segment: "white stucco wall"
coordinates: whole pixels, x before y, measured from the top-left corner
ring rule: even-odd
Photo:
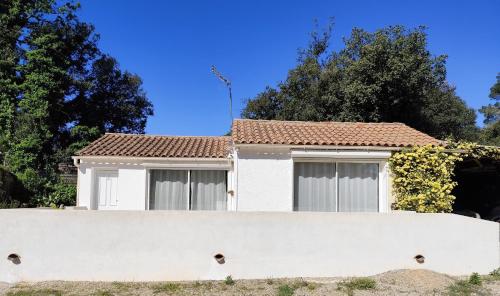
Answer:
[[[118,172],[118,203],[116,207],[117,210],[144,210],[146,207],[146,184],[147,179],[146,170],[143,166],[131,165],[103,165],[83,164],[79,166],[78,173],[78,201],[77,205],[92,209],[92,200],[94,193],[94,178],[96,170],[114,170]]]
[[[235,156],[235,161],[237,204],[237,211],[293,211],[293,187],[294,161],[336,161],[359,162],[373,162],[379,164],[379,212],[389,212],[391,202],[388,177],[389,171],[387,160],[390,156],[390,151],[364,151],[334,150],[298,151],[290,148],[272,147],[239,147]]]
[[[77,206],[87,207],[89,209],[91,208],[92,188],[92,171],[91,167],[83,166],[79,166],[77,173]]]
[[[375,213],[353,214],[341,213],[209,212],[40,210],[18,209],[14,210],[0,210],[0,280],[9,282],[58,280],[79,281],[138,281],[222,279],[230,274],[235,278],[321,277],[372,275],[390,270],[406,268],[416,269],[423,268],[454,275],[463,275],[475,272],[485,274],[499,266],[499,224],[487,221],[449,214]],[[5,258],[12,253],[20,255],[21,263],[16,265]],[[212,256],[220,252],[226,257],[225,264],[219,265]],[[418,254],[425,256],[425,263],[419,264],[413,259]]]
[[[237,161],[235,161],[237,180],[237,211],[293,211],[293,162],[290,153],[290,149],[269,149],[241,148],[237,153]]]

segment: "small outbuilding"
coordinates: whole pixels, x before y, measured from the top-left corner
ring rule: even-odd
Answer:
[[[207,210],[230,211],[312,211],[335,212],[389,212],[392,201],[388,160],[393,152],[417,145],[442,145],[441,141],[401,123],[365,123],[277,121],[236,119],[233,123],[231,136],[210,137],[134,135],[128,134],[106,134],[79,152],[74,161],[78,169],[78,189],[77,206],[101,210]]]

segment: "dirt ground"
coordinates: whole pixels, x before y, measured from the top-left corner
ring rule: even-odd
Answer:
[[[56,282],[20,283],[16,285],[0,284],[0,295],[18,296],[79,295],[92,295],[99,296],[122,295],[216,295],[220,296],[239,295],[254,295],[258,296],[271,295],[281,296],[304,295],[422,295],[500,295],[500,276],[494,275],[458,278],[425,270],[397,270],[365,278],[315,278],[293,279],[236,280],[228,279],[224,281],[172,282],[151,282],[135,283],[113,282]]]

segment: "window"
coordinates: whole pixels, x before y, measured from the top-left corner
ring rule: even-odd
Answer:
[[[378,211],[378,198],[379,194],[378,181],[379,167],[378,163],[320,162],[296,162],[294,165],[294,210],[299,211],[346,212],[374,212]]]
[[[336,188],[335,167],[335,163],[325,163],[303,162],[295,163],[294,183],[295,185],[294,208],[295,211],[337,211],[335,192]]]
[[[227,202],[226,171],[220,170],[150,170],[150,179],[149,208],[152,210],[226,210]]]
[[[339,211],[344,212],[374,212],[378,211],[378,164],[374,163],[338,163],[338,203]]]

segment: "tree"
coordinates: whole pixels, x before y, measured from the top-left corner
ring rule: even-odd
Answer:
[[[494,104],[490,104],[486,106],[484,106],[479,110],[485,117],[484,124],[488,124],[496,122],[500,119],[500,72],[497,78],[497,82],[491,87],[489,97],[491,99],[494,101]]]
[[[88,87],[86,95],[80,97],[72,102],[70,108],[80,110],[76,115],[74,119],[81,125],[92,127],[97,127],[101,132],[144,133],[147,117],[152,114],[152,106],[142,88],[142,81],[140,77],[126,71],[122,72],[119,68],[117,61],[112,57],[104,55],[93,62],[92,69],[87,79],[87,83]]]
[[[57,163],[70,161],[70,157],[79,149],[105,132],[126,132],[143,133],[148,116],[153,114],[152,105],[142,88],[142,82],[139,76],[121,70],[116,60],[100,51],[97,46],[98,38],[93,26],[79,20],[76,14],[80,4],[50,0],[4,0],[0,4],[0,158],[9,170],[17,176],[31,193],[33,204],[52,196],[59,196],[57,192],[73,192],[58,185]]]
[[[485,121],[484,119],[485,126],[482,130],[480,136],[480,142],[487,145],[491,145],[500,146],[500,73],[497,77],[497,82],[491,87],[489,96],[494,102],[494,104],[490,104],[482,107],[479,111],[485,116]]]
[[[457,139],[475,139],[477,132],[475,111],[470,108],[456,95],[455,89],[446,82],[446,56],[432,56],[427,49],[427,36],[423,27],[409,30],[401,26],[387,27],[372,33],[360,29],[353,29],[350,37],[344,40],[344,48],[337,52],[328,50],[331,27],[322,34],[314,32],[308,48],[299,52],[298,65],[289,71],[286,80],[278,84],[277,88],[268,87],[254,98],[247,101],[241,117],[260,119],[324,121],[400,122],[442,139],[451,136]]]

